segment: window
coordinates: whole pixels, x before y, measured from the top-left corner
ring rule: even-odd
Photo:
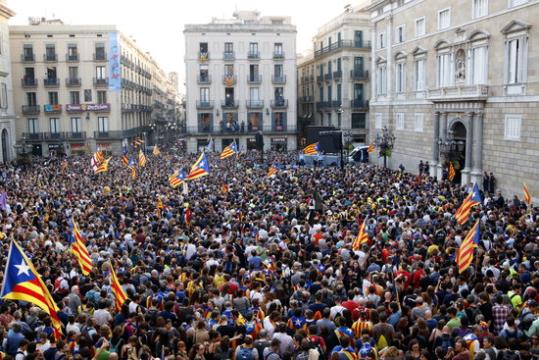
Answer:
[[[401,25],[397,27],[395,31],[395,42],[397,43],[401,43],[405,41],[404,26],[405,25]]]
[[[339,111],[337,114],[337,127],[340,128],[341,128],[342,115]]]
[[[283,76],[283,65],[281,64],[275,64],[274,67],[274,76],[277,78],[282,78]]]
[[[416,37],[422,36],[425,35],[426,31],[425,21],[425,17],[421,17],[421,18],[416,19],[415,23],[416,29],[415,33]]]
[[[396,64],[396,93],[403,93],[405,90],[405,64],[401,62]]]
[[[523,82],[524,74],[523,68],[524,66],[524,46],[525,38],[518,38],[507,41],[507,62],[508,66],[507,73],[507,84],[517,84]]]
[[[105,60],[105,45],[102,43],[97,43],[95,46],[95,60]]]
[[[355,31],[354,32],[354,46],[358,48],[360,48],[363,46],[362,41],[363,37],[362,35],[362,31],[357,30]]]
[[[259,75],[259,65],[255,64],[251,64],[250,66],[249,64],[249,80],[252,81],[258,81]]]
[[[477,18],[485,16],[488,14],[488,0],[473,0],[473,18]]]
[[[515,7],[513,6],[518,6],[524,4],[528,2],[528,0],[510,0],[510,6]]]
[[[482,46],[480,47],[472,48],[471,53],[471,68],[472,72],[471,77],[471,81],[473,85],[486,84],[487,82],[487,51],[488,51],[486,46]]]
[[[7,84],[5,83],[1,83],[1,88],[0,107],[3,109],[7,109],[8,107],[7,87]]]
[[[396,113],[396,129],[399,130],[404,130],[405,128],[404,117],[404,113]]]
[[[208,102],[210,99],[210,89],[207,87],[204,87],[200,88],[200,101],[203,102]]]
[[[106,104],[107,102],[107,91],[97,91],[97,103],[100,104]]]
[[[249,113],[248,114],[248,131],[256,131],[261,129],[262,127],[263,118],[263,114],[259,112],[251,112]]]
[[[383,32],[379,34],[378,42],[379,44],[379,49],[383,49],[385,46],[385,32],[384,34]]]
[[[37,101],[36,94],[35,92],[28,92],[30,93],[26,93],[27,103],[28,106],[35,106],[37,105]]]
[[[324,89],[325,88],[321,87],[319,89],[320,98],[320,102],[323,102],[324,100]]]
[[[208,52],[208,43],[204,42],[200,42],[202,43],[199,43],[199,50],[200,54],[207,54]]]
[[[451,86],[451,54],[447,53],[445,54],[438,55],[438,74],[437,78],[438,86],[440,87]]]
[[[45,50],[45,56],[47,61],[52,61],[56,60],[55,44],[47,44]]]
[[[366,114],[364,113],[352,113],[352,123],[351,125],[353,129],[365,129],[366,127]]]
[[[425,90],[425,64],[426,60],[424,59],[419,59],[415,61],[415,90],[417,91],[421,91]]]
[[[364,61],[363,57],[354,57],[354,67],[353,69],[356,74],[361,74],[363,73],[364,65]]]
[[[73,105],[79,105],[80,103],[80,96],[79,91],[70,91],[70,104]]]
[[[283,53],[283,44],[281,43],[274,43],[274,53],[278,55],[282,55]]]
[[[450,9],[448,8],[449,9],[444,9],[439,11],[438,14],[438,30],[447,29],[450,25]]]
[[[337,84],[337,89],[336,87],[337,92],[337,96],[336,100],[340,103],[342,99],[342,86],[339,82],[339,84]]]
[[[106,70],[105,66],[96,66],[96,79],[102,80],[106,78],[106,73],[105,68]]]
[[[224,68],[224,72],[225,76],[230,77],[234,75],[234,65],[232,64],[226,64]]]
[[[49,92],[48,94],[49,104],[54,105],[58,104],[58,92]]]
[[[74,80],[78,79],[78,67],[74,66],[76,67],[69,67],[68,70],[68,75],[70,80]]]
[[[354,84],[353,95],[353,99],[356,101],[362,101],[363,99],[363,84]]]
[[[377,70],[377,80],[376,78],[377,84],[376,88],[377,92],[377,95],[385,95],[387,91],[387,69],[386,64],[379,64]]]
[[[332,87],[330,84],[327,88],[327,101],[332,101]]]
[[[71,120],[71,131],[74,133],[80,133],[82,128],[81,125],[81,118],[79,117],[72,117]]]
[[[76,60],[78,57],[78,52],[77,45],[75,44],[68,44],[68,60]]]
[[[281,101],[284,100],[284,88],[282,87],[276,87],[274,90],[274,98],[276,101],[281,100]]]
[[[414,131],[418,132],[422,132],[423,130],[424,116],[425,115],[421,113],[417,113],[415,114]]]
[[[61,132],[60,131],[60,119],[58,118],[51,118],[49,119],[50,129],[50,133],[54,133],[53,134]]]
[[[521,134],[521,125],[522,119],[521,115],[505,115],[505,127],[504,136],[505,140],[520,140]]]
[[[258,43],[252,42],[250,43],[249,44],[249,53],[254,55],[258,54]]]
[[[375,129],[382,129],[382,115],[381,113],[377,113],[376,115],[375,113]]]
[[[90,89],[85,89],[84,92],[84,101],[87,102],[91,102],[92,100],[92,90]]]
[[[24,44],[23,47],[23,57],[25,61],[30,61],[34,59],[33,48],[34,47],[30,44]]]
[[[249,94],[251,102],[252,101],[258,101],[260,98],[260,92],[258,87],[253,87],[249,89]]]
[[[28,132],[32,134],[34,134],[38,132],[38,119],[36,118],[29,118],[27,121],[28,128]]]
[[[105,133],[109,131],[108,117],[98,117],[98,132],[101,133]]]
[[[224,47],[224,52],[227,54],[232,54],[233,52],[233,43],[231,42],[225,42]]]

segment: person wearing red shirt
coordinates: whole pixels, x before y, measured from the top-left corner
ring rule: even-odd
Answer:
[[[359,317],[359,310],[360,305],[356,302],[353,300],[354,296],[353,290],[348,293],[348,300],[345,301],[341,303],[341,306],[345,308],[350,311],[352,315],[352,318],[355,322]]]
[[[422,278],[426,276],[426,274],[424,268],[424,264],[420,261],[417,265],[417,269],[413,272],[412,277],[412,284],[414,289],[421,287],[420,283]]]

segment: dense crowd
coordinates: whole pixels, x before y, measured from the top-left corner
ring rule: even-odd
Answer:
[[[93,175],[88,156],[36,161],[24,167],[1,168],[0,182],[7,195],[7,206],[0,214],[3,270],[11,238],[17,240],[33,262],[60,308],[59,315],[64,327],[62,340],[54,337],[49,316],[30,304],[10,301],[0,302],[0,345],[5,359],[98,359],[257,360],[452,359],[529,359],[539,357],[539,226],[538,208],[530,208],[515,196],[506,200],[501,193],[483,194],[484,202],[475,208],[468,223],[460,227],[453,215],[470,189],[458,187],[448,182],[364,164],[347,165],[344,172],[335,167],[309,168],[296,163],[297,154],[264,153],[265,165],[259,164],[260,154],[249,152],[220,161],[217,154],[210,154],[210,175],[173,190],[166,179],[174,170],[191,165],[196,157],[164,150],[160,156],[149,155],[148,163],[133,180],[130,171],[115,157],[108,173]],[[82,276],[77,261],[68,249],[71,218],[78,222],[95,267],[89,277]],[[481,235],[472,266],[459,275],[455,262],[456,250],[475,220],[480,219]],[[117,276],[129,298],[119,310],[115,309],[107,261],[113,260]],[[352,243],[364,218],[370,242],[354,252]],[[268,164],[280,165],[276,176],[267,177]]]

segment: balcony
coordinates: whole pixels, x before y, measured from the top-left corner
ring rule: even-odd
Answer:
[[[209,59],[209,52],[199,52],[198,58],[199,62],[204,63],[208,61]]]
[[[209,75],[198,75],[197,79],[197,83],[200,85],[206,85],[211,84],[211,76]]]
[[[224,100],[226,101],[222,101],[221,106],[224,109],[237,109],[239,105],[237,100]]]
[[[108,86],[108,79],[106,78],[94,78],[93,81],[94,86],[97,87],[104,87]]]
[[[224,75],[223,78],[223,84],[228,87],[232,87],[232,86],[236,85],[237,79],[235,75]]]
[[[320,101],[316,103],[316,107],[317,111],[328,111],[331,109],[332,103],[331,101]]]
[[[35,56],[32,52],[32,54],[21,54],[21,62],[26,63],[34,63],[35,61]]]
[[[214,102],[209,100],[204,100],[202,101],[197,101],[196,105],[197,109],[206,110],[213,109],[214,105]]]
[[[66,86],[69,87],[76,87],[81,86],[81,78],[66,78]]]
[[[340,70],[333,72],[333,77],[337,82],[337,80],[341,80],[342,78],[342,71]]]
[[[233,61],[235,60],[235,56],[234,52],[224,52],[223,55],[223,60],[226,61]]]
[[[28,88],[32,87],[36,87],[38,84],[37,79],[28,77],[24,77],[21,81],[22,87]]]
[[[318,83],[322,83],[323,79],[323,75],[320,75],[316,77],[317,84]]]
[[[63,132],[47,132],[45,133],[44,134],[44,139],[47,140],[58,141],[63,140],[67,138],[67,133]]]
[[[342,111],[342,101],[340,100],[335,100],[331,101],[331,107],[334,109],[341,109]]]
[[[439,101],[459,99],[485,99],[488,95],[488,86],[484,85],[460,85],[456,86],[452,86],[428,90],[427,97],[432,100],[439,100]]]
[[[350,73],[350,77],[352,80],[359,81],[364,81],[368,80],[368,71],[358,70],[351,70]]]
[[[271,131],[278,132],[286,132],[287,130],[287,124],[286,119],[284,122],[280,122],[278,123],[274,121],[272,121]]]
[[[247,58],[250,60],[258,60],[260,59],[260,55],[259,51],[249,51],[247,55]]]
[[[50,53],[48,54],[44,54],[43,57],[43,61],[46,62],[56,62],[58,61],[57,54],[55,53]]]
[[[276,60],[284,60],[285,57],[284,52],[280,51],[274,51],[273,54],[273,59]]]
[[[23,105],[22,108],[22,114],[25,115],[36,115],[40,114],[40,106],[38,105]]]
[[[198,125],[196,129],[192,129],[199,133],[212,133],[213,131],[213,123],[211,122],[208,123],[206,122],[199,121],[197,125]]]
[[[78,62],[79,60],[79,54],[66,54],[66,62]]]
[[[44,81],[44,86],[47,87],[57,87],[59,86],[59,82],[58,78],[45,78]]]
[[[258,74],[256,75],[248,75],[247,80],[248,84],[260,84],[262,82],[262,78],[260,74],[259,76]]]
[[[99,139],[120,139],[124,138],[124,135],[128,135],[126,131],[95,131],[94,134],[94,138]],[[130,136],[125,136],[128,137]]]
[[[44,107],[44,113],[47,114],[60,114],[62,111],[62,105],[58,104],[45,104]]]
[[[350,105],[352,109],[368,109],[369,105],[369,103],[367,100],[359,99],[353,99],[355,100],[351,100],[351,105]]]
[[[86,132],[70,132],[68,133],[67,134],[67,138],[71,140],[85,140],[86,138]]]
[[[311,96],[302,96],[304,97],[300,97],[299,101],[302,103],[309,103],[313,102],[313,97]]]
[[[363,49],[367,50],[371,48],[371,41],[361,41],[345,40],[341,40],[331,44],[320,49],[315,51],[314,55],[315,59],[327,54],[331,53],[340,49],[344,49],[348,48],[355,49]]]
[[[247,109],[260,109],[264,107],[264,101],[262,100],[248,100],[247,99],[246,104]]]
[[[332,73],[328,73],[324,75],[324,80],[327,81],[331,81],[333,77],[333,74]]]
[[[107,57],[105,51],[100,51],[93,54],[93,60],[97,62],[107,61]]]
[[[284,75],[276,75],[272,76],[272,83],[275,84],[285,84],[286,82],[286,76]]]
[[[284,99],[277,99],[271,101],[271,107],[275,109],[276,108],[287,108],[288,106],[288,100]]]
[[[22,134],[22,138],[26,141],[42,141],[44,134],[41,132],[34,132],[30,133],[24,133]]]

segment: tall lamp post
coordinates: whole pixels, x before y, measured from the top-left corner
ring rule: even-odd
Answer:
[[[376,146],[379,148],[379,156],[382,156],[384,159],[384,168],[387,168],[387,157],[391,157],[396,137],[391,130],[384,126],[381,134],[377,133],[375,141]]]

